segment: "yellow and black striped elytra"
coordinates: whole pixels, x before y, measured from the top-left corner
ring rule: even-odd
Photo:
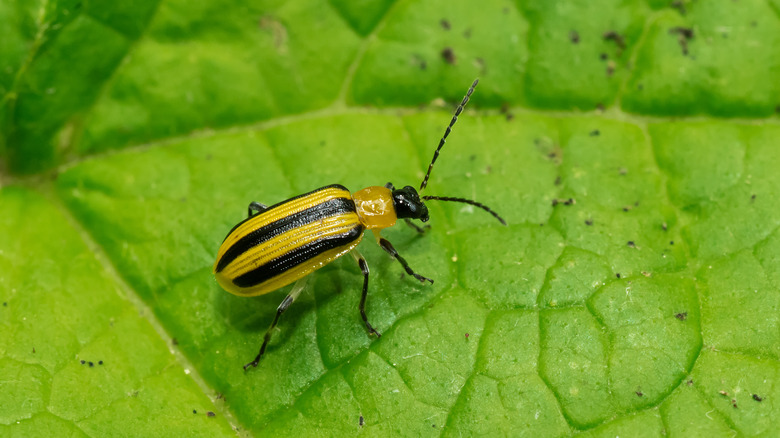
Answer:
[[[330,185],[268,207],[259,207],[259,214],[251,215],[239,224],[228,234],[219,251],[215,271],[219,283],[228,291],[240,296],[255,296],[275,290],[305,276],[332,260],[352,250],[362,238],[364,227],[357,214],[355,203],[349,190],[339,185]]]
[[[279,306],[274,319],[266,333],[258,355],[243,367],[257,366],[266,349],[272,333],[281,315],[294,301],[304,288],[306,277],[313,271],[350,252],[357,262],[364,276],[359,312],[369,333],[381,336],[368,321],[365,311],[369,278],[369,269],[366,261],[356,248],[366,230],[371,230],[381,248],[397,260],[408,274],[423,282],[432,280],[416,273],[388,240],[380,235],[381,230],[393,226],[399,218],[422,234],[423,229],[411,222],[412,218],[426,223],[430,217],[424,201],[435,200],[465,203],[485,210],[505,225],[505,221],[490,208],[476,201],[458,197],[422,196],[411,185],[397,190],[390,182],[383,186],[371,186],[353,193],[341,185],[329,185],[269,206],[254,202],[249,204],[248,217],[230,230],[219,249],[214,267],[214,273],[219,284],[230,293],[246,297],[264,294],[296,282],[292,289]],[[420,191],[426,188],[433,166],[450,132],[477,85],[476,79],[456,110],[439,143],[420,187]]]

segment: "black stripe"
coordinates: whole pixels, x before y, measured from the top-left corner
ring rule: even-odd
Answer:
[[[302,246],[248,272],[235,278],[232,282],[239,287],[246,288],[254,286],[264,282],[290,269],[327,251],[338,247],[347,245],[360,238],[363,232],[363,226],[359,224],[346,233],[326,237]]]
[[[224,254],[217,264],[216,272],[222,271],[226,266],[248,250],[272,238],[294,229],[328,217],[346,213],[352,213],[356,212],[354,201],[348,198],[333,198],[326,201],[280,219],[263,226],[247,234],[232,245]],[[252,219],[260,217],[268,211],[268,210],[252,217]]]
[[[349,192],[347,188],[339,184],[334,184],[325,186],[309,192],[288,199],[268,207],[260,213],[257,214],[262,214],[282,205],[294,200],[311,195],[311,194],[327,189],[334,188],[343,190]],[[257,215],[253,215],[246,218],[235,225],[227,234],[223,240],[223,242],[238,228],[243,224]]]

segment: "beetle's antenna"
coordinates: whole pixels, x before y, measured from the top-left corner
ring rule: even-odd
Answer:
[[[473,83],[469,89],[461,102],[456,109],[451,121],[445,131],[444,135],[443,135],[430,163],[426,174],[420,186],[420,191],[426,188],[429,177],[434,164],[439,156],[440,151],[444,145],[446,140],[458,118],[465,106],[469,101],[470,97],[478,83],[478,79],[475,79]]]
[[[427,196],[422,196],[422,200],[435,200],[456,202],[468,204],[482,209],[489,213],[493,216],[503,225],[507,225],[504,219],[489,207],[481,203],[476,201],[463,198],[453,197]]]

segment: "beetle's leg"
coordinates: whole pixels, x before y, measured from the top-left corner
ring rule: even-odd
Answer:
[[[399,261],[404,268],[407,273],[408,274],[413,276],[421,282],[428,281],[433,284],[433,280],[418,274],[413,271],[404,258],[400,256],[400,255],[390,242],[384,238],[380,237],[379,236],[378,241],[379,245],[394,258]]]
[[[391,181],[384,185],[386,188],[392,191],[396,189],[395,188]]]
[[[266,331],[262,345],[258,354],[253,361],[243,366],[245,372],[249,366],[256,367],[264,353],[270,340],[273,331],[277,324],[282,313],[290,307],[290,306],[299,295],[305,286],[308,277],[304,277],[297,281],[290,292],[284,299],[277,309],[276,316],[267,331]]]
[[[254,201],[249,204],[248,209],[248,217],[252,217],[253,215],[253,211],[257,213],[260,213],[268,209],[268,206],[265,205]]]
[[[369,333],[374,333],[378,338],[382,336],[368,321],[365,311],[365,305],[367,297],[369,277],[369,269],[365,258],[355,249],[350,252],[358,263],[364,276],[364,280],[361,298],[359,306],[359,311]]]
[[[405,222],[408,226],[412,228],[420,234],[424,234],[426,230],[430,228],[430,225],[426,225],[423,227],[421,227],[412,222],[412,221],[406,217]]]

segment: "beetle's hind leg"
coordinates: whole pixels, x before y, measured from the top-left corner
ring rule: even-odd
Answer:
[[[416,273],[413,271],[407,262],[397,251],[389,241],[384,238],[377,236],[379,245],[394,258],[399,261],[407,273],[408,274],[414,277],[421,282],[428,281],[433,284],[433,280]]]
[[[243,366],[245,371],[251,366],[256,367],[264,353],[270,340],[273,331],[277,324],[282,313],[288,309],[304,288],[308,277],[303,277],[296,282],[288,295],[284,299],[277,309],[275,317],[269,328],[266,331],[262,345],[258,354],[253,361]]]
[[[368,321],[365,311],[365,305],[367,297],[369,278],[369,269],[365,258],[354,248],[350,253],[358,263],[364,276],[364,280],[359,308],[360,313],[368,331],[374,334],[380,339],[381,334],[376,330],[373,327]]]
[[[265,205],[254,201],[249,204],[248,209],[248,217],[252,217],[255,214],[261,213],[269,208]],[[253,215],[253,211],[255,212]]]

